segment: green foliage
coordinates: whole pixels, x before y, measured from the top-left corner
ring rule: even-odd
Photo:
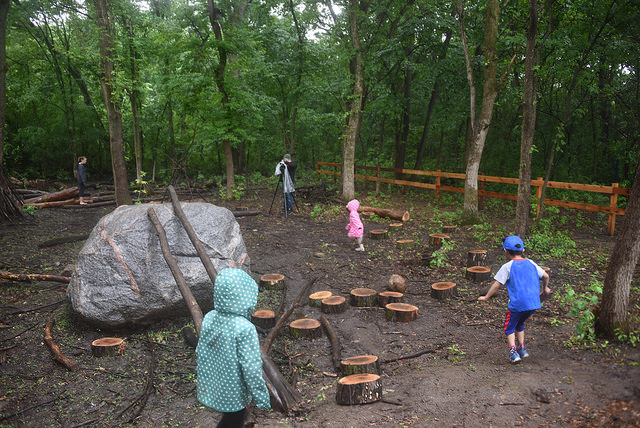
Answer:
[[[596,339],[594,321],[595,321],[594,308],[597,304],[602,293],[602,283],[593,277],[591,283],[584,292],[576,292],[570,284],[563,284],[558,294],[558,299],[567,306],[568,310],[567,315],[575,320],[576,330],[574,336],[568,341],[572,344],[583,346],[593,346]]]
[[[555,230],[553,225],[554,221],[550,217],[546,217],[538,222],[531,230],[531,235],[525,239],[525,248],[529,251],[536,251],[542,259],[550,256],[556,258],[565,258],[572,254],[576,248],[576,243],[570,237],[568,231]]]
[[[21,209],[23,213],[30,215],[34,215],[37,210],[37,209],[35,206],[31,205],[22,205],[22,207]]]
[[[317,221],[326,221],[335,220],[337,217],[342,216],[346,217],[346,211],[343,207],[338,205],[333,205],[317,204],[313,206],[310,214],[311,218]]]
[[[454,248],[454,243],[448,240],[443,240],[440,248],[432,252],[432,257],[430,263],[430,267],[434,268],[437,267],[444,267],[446,263],[448,257],[448,253]]]

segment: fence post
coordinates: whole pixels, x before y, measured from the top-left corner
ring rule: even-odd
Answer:
[[[617,207],[617,202],[618,196],[615,192],[619,185],[618,183],[612,183],[612,192],[610,196],[610,207],[611,211],[609,214],[608,230],[609,236],[613,236],[615,231],[615,226],[616,216],[615,211]]]
[[[441,177],[439,174],[441,171],[442,170],[438,169],[437,170],[438,175],[436,175],[435,186],[436,195],[436,199],[439,200],[440,196]]]
[[[536,219],[539,217],[541,208],[542,188],[544,184],[543,178],[542,177],[538,177],[536,181],[537,181],[542,183],[537,185],[536,193],[536,197],[538,201],[537,203],[536,212]]]
[[[483,208],[484,202],[484,198],[482,195],[482,191],[484,190],[485,182],[486,181],[482,180],[483,174],[480,174],[478,178],[479,183],[478,184],[478,207],[481,211]]]
[[[378,163],[376,167],[376,178],[375,189],[376,195],[379,195],[380,193],[380,164]]]
[[[333,168],[334,170],[332,176],[333,174],[333,180],[335,186],[337,179],[337,166],[334,165]]]

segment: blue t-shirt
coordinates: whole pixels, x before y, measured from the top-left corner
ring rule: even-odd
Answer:
[[[544,274],[544,270],[534,262],[528,259],[522,259],[518,260],[512,260],[504,264],[495,276],[494,279],[507,287],[510,300],[508,306],[509,310],[519,312],[539,309],[541,307],[540,296],[540,280]]]

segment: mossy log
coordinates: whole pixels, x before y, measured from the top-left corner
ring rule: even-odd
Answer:
[[[261,276],[260,281],[260,285],[263,289],[272,290],[280,290],[284,289],[285,285],[285,279],[284,275],[276,273],[271,273],[269,274],[265,274]]]
[[[374,229],[369,232],[370,239],[375,240],[379,240],[386,239],[388,235],[388,231],[384,229]]]
[[[382,385],[379,374],[357,374],[346,376],[340,379],[337,384],[337,389],[336,400],[338,404],[346,405],[365,404],[376,402],[382,399]]]
[[[320,337],[322,335],[321,324],[318,320],[313,319],[309,318],[302,318],[294,321],[290,323],[289,328],[290,333],[292,337],[297,338],[311,338],[311,339]]]
[[[417,317],[418,311],[417,307],[409,304],[403,303],[390,303],[385,306],[385,315],[386,319],[390,321],[407,322],[414,321]]]
[[[321,309],[323,313],[341,313],[345,311],[347,306],[345,297],[340,296],[331,296],[322,300],[321,305]]]
[[[455,283],[451,282],[437,282],[431,285],[431,297],[438,300],[444,300],[450,298],[457,297],[457,287]]]
[[[255,325],[265,330],[268,330],[274,327],[276,322],[275,312],[271,310],[264,309],[260,310],[255,310],[251,316],[251,322]]]
[[[321,307],[321,302],[325,299],[332,296],[332,293],[329,291],[319,291],[309,295],[308,302],[309,306],[316,307]]]
[[[466,278],[474,282],[482,282],[490,279],[491,269],[487,267],[483,266],[473,266],[466,269]]]
[[[475,249],[477,250],[471,250],[468,252],[467,263],[467,267],[480,266],[486,266],[487,250]]]
[[[122,338],[108,337],[97,339],[91,343],[92,354],[96,357],[111,356],[115,356],[124,355],[125,349],[125,342]]]
[[[391,291],[383,291],[378,294],[378,300],[379,306],[384,308],[387,304],[392,303],[401,303],[404,298],[404,294],[399,292]]]
[[[377,306],[377,298],[378,296],[376,291],[372,289],[366,288],[359,288],[351,290],[350,295],[350,302],[351,306],[362,307],[372,307]]]
[[[367,373],[380,375],[380,365],[378,357],[373,355],[361,355],[350,357],[340,362],[340,373],[345,376],[356,374],[363,374]]]

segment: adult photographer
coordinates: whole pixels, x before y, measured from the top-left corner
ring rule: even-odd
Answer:
[[[297,165],[292,159],[291,154],[285,154],[282,159],[277,165],[275,171],[275,175],[282,175],[283,188],[285,208],[290,214],[293,210],[293,192],[295,192],[294,184],[295,180],[295,173]]]

